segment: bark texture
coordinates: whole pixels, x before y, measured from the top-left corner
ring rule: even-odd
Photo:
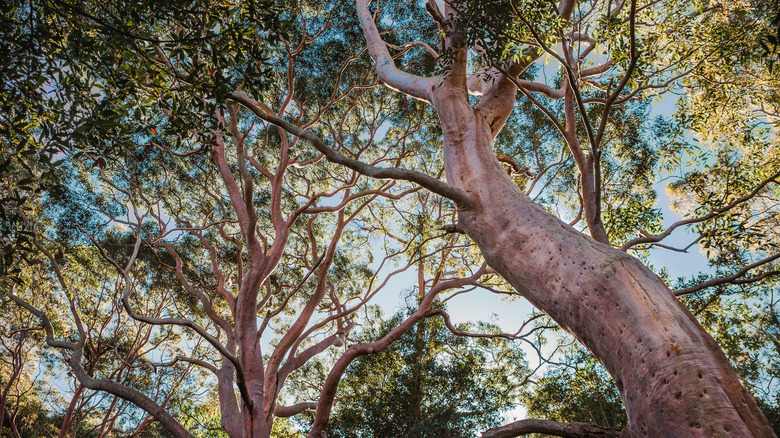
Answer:
[[[473,108],[467,102],[465,88],[446,84],[431,91],[444,131],[447,177],[450,184],[471,194],[473,208],[459,210],[459,225],[479,246],[487,262],[536,307],[546,313],[587,347],[605,366],[616,382],[629,418],[626,435],[640,437],[768,437],[775,436],[751,396],[744,390],[732,368],[718,346],[661,280],[639,261],[618,250],[584,235],[543,210],[518,189],[495,158],[491,144],[495,129],[495,109]]]

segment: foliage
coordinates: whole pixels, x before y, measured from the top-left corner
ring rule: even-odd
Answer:
[[[620,397],[612,379],[600,363],[590,354],[580,347],[570,347],[561,357],[561,362],[550,368],[531,390],[523,393],[523,405],[531,418],[542,418],[566,422],[585,422],[613,428],[624,428],[627,420]]]
[[[484,338],[471,340],[451,334],[440,317],[431,317],[420,322],[386,350],[357,360],[345,374],[339,389],[339,401],[328,425],[328,436],[341,437],[389,437],[404,436],[427,437],[471,437],[479,431],[499,424],[503,413],[514,407],[523,376],[528,370],[521,365],[524,361],[522,351],[509,340]],[[368,341],[382,337],[401,322],[412,311],[407,310],[382,321],[378,313],[357,336],[359,340]],[[501,333],[496,326],[481,324],[460,324],[460,330],[479,327],[481,333]]]

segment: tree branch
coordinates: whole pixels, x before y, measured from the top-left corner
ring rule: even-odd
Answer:
[[[754,277],[743,279],[739,279],[749,271],[760,266],[770,263],[780,258],[780,253],[779,253],[760,260],[745,267],[736,273],[725,277],[720,277],[701,283],[697,285],[682,289],[673,292],[676,296],[680,296],[693,293],[707,288],[727,283],[738,284],[745,284],[755,282],[774,275],[780,274],[777,270],[765,272]]]
[[[615,89],[608,97],[604,105],[601,120],[593,144],[594,151],[599,149],[606,127],[609,112],[613,104],[630,80],[636,67],[639,57],[636,48],[636,22],[637,4],[636,0],[632,0],[629,13],[629,42],[630,58],[628,67],[621,81]],[[584,106],[581,97],[578,92],[578,101],[580,105],[581,116],[585,119],[586,117]]]
[[[602,427],[583,422],[565,423],[549,420],[529,419],[524,419],[502,426],[490,429],[481,434],[481,438],[509,438],[532,433],[537,433],[569,438],[604,437],[619,437],[622,430]]]
[[[293,416],[298,414],[306,410],[314,410],[318,407],[316,402],[302,402],[294,405],[286,406],[279,406],[274,409],[274,416],[284,418]]]
[[[320,395],[319,405],[316,411],[312,429],[309,435],[310,438],[318,438],[324,436],[324,431],[327,424],[339,381],[349,365],[357,357],[378,352],[383,350],[398,339],[419,321],[429,316],[428,311],[435,298],[443,291],[474,284],[488,270],[484,264],[475,274],[469,277],[444,281],[431,288],[420,303],[418,309],[403,322],[397,326],[382,338],[374,342],[352,345],[331,369]]]
[[[539,82],[533,81],[522,80],[518,79],[516,82],[517,86],[526,90],[539,93],[551,99],[558,100],[564,98],[564,91],[563,87],[557,89],[553,89],[545,84]]]
[[[440,79],[418,77],[398,69],[378,31],[373,17],[368,8],[369,0],[356,0],[357,10],[363,32],[366,39],[369,52],[371,57],[377,65],[377,73],[381,82],[393,89],[410,96],[427,102],[431,100],[431,90]]]
[[[15,286],[14,284],[7,293],[8,297],[18,305],[28,311],[32,314],[39,318],[46,334],[46,341],[47,345],[58,348],[73,350],[78,347],[76,343],[68,341],[55,340],[53,327],[47,315],[42,311],[33,306],[14,294],[13,290]]]
[[[469,195],[465,192],[449,185],[429,175],[411,170],[391,167],[378,167],[344,156],[328,146],[314,133],[291,123],[264,110],[265,105],[261,104],[243,93],[231,93],[230,98],[244,105],[258,117],[265,121],[280,127],[293,135],[308,141],[331,162],[343,165],[363,175],[380,179],[404,180],[416,183],[430,191],[455,201],[461,209],[471,209],[472,203]]]
[[[283,382],[290,373],[306,364],[311,358],[324,351],[332,345],[343,346],[346,337],[356,324],[355,322],[350,322],[347,326],[341,329],[336,333],[306,349],[297,356],[290,358],[280,367],[278,380]]]
[[[667,237],[677,228],[681,226],[697,223],[711,219],[755,197],[759,192],[771,182],[778,183],[777,178],[780,178],[780,170],[764,180],[752,191],[746,196],[739,198],[724,206],[716,209],[705,215],[697,218],[693,218],[679,221],[671,225],[662,233],[658,235],[651,235],[631,240],[622,245],[619,250],[626,251],[637,244],[652,243],[659,242]]]
[[[69,362],[75,376],[84,387],[94,390],[107,392],[120,398],[131,402],[146,412],[158,421],[170,432],[177,438],[193,438],[191,434],[185,429],[162,407],[153,400],[137,390],[128,387],[117,382],[103,379],[96,379],[89,375],[82,365],[81,360],[83,352],[81,347],[74,350]]]

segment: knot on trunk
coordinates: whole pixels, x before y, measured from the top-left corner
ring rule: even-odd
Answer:
[[[464,230],[460,227],[459,223],[455,223],[453,224],[449,224],[443,226],[439,229],[444,231],[449,234],[455,233],[462,234],[466,234]]]

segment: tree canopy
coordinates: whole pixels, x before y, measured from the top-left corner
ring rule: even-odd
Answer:
[[[780,404],[780,270],[779,17],[775,0],[716,1],[560,0],[418,2],[225,0],[127,1],[77,0],[11,1],[0,5],[0,295],[0,407],[3,433],[12,436],[312,436],[458,436],[509,437],[531,432],[567,436],[607,435],[766,436],[777,432]],[[477,303],[487,295],[497,305],[518,310],[514,317],[485,322],[452,312],[454,302]],[[529,417],[510,422],[501,415],[520,406]],[[669,269],[681,253],[695,261],[678,265],[679,279]]]

